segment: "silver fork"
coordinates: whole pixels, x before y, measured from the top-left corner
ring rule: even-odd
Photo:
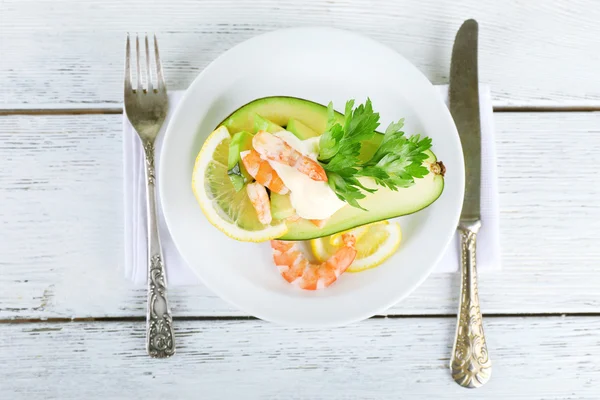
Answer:
[[[146,177],[148,229],[148,287],[146,339],[146,350],[151,357],[162,358],[168,357],[174,354],[175,347],[171,315],[167,299],[166,278],[157,222],[155,190],[155,169],[154,162],[155,140],[167,114],[168,108],[168,97],[159,55],[158,44],[154,35],[154,41],[157,87],[153,88],[150,65],[150,53],[147,34],[145,38],[145,50],[146,72],[145,78],[146,88],[143,87],[140,63],[140,50],[139,39],[136,35],[136,68],[137,84],[135,89],[132,85],[130,62],[130,40],[128,34],[126,45],[125,75],[124,84],[124,106],[127,117],[138,134],[144,148],[146,165],[145,173]]]

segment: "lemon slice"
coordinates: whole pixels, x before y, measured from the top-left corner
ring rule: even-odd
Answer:
[[[349,272],[358,272],[378,266],[390,257],[399,247],[401,240],[401,231],[398,223],[386,221],[376,223],[355,228],[347,232],[353,234],[357,239],[356,245],[357,253],[356,259],[347,270]],[[310,245],[313,253],[319,262],[323,262],[336,252],[341,244],[341,234],[337,234],[329,237],[325,237],[311,240]]]
[[[377,224],[387,224],[389,221],[380,221],[372,224],[365,225],[357,227],[345,232],[341,232],[334,234],[330,236],[330,244],[334,246],[340,246],[342,243],[342,235],[346,233],[350,233],[355,237],[356,241],[360,240],[364,234],[368,232],[370,227]]]
[[[192,178],[192,189],[203,212],[211,224],[230,237],[239,241],[260,242],[278,238],[287,232],[287,227],[285,223],[278,223],[274,225],[263,225],[259,220],[245,190],[236,191],[227,174],[229,144],[231,137],[226,127],[221,126],[208,137],[199,153],[194,166]]]

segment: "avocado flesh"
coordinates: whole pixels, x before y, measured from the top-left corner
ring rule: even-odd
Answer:
[[[228,157],[228,175],[236,191],[240,191],[246,183],[250,182],[252,178],[245,168],[241,159],[240,153],[244,151],[252,149],[252,141],[253,135],[245,131],[241,131],[234,134],[230,142]]]
[[[286,126],[286,130],[292,133],[301,140],[305,140],[313,137],[320,136],[320,134],[310,128],[298,120],[293,118],[290,118]]]
[[[295,210],[291,204],[291,202],[289,194],[283,195],[273,192],[271,192],[270,203],[271,201],[271,211],[273,219],[283,220],[296,214]]]
[[[392,191],[384,187],[376,186],[377,192],[368,195],[359,202],[367,211],[346,205],[327,220],[326,225],[320,228],[309,221],[301,219],[294,222],[287,222],[288,232],[279,239],[286,240],[307,240],[330,235],[366,224],[410,214],[420,211],[434,202],[441,195],[444,185],[443,174],[430,173],[422,179],[416,179],[413,186]],[[327,120],[327,107],[307,100],[289,97],[269,97],[256,100],[238,109],[221,123],[232,132],[243,130],[252,130],[254,126],[254,115],[258,114],[278,125],[285,126],[290,119],[295,119],[316,132],[325,132]],[[368,159],[373,154],[384,135],[377,134],[374,138],[363,144],[361,159]],[[430,157],[423,163],[429,165],[437,161],[436,156],[430,151]],[[336,112],[336,119],[343,124],[343,115]],[[376,187],[371,181],[363,180],[365,186]],[[272,212],[279,212],[278,208],[272,206]]]
[[[284,130],[283,127],[265,118],[258,114],[254,114],[254,127],[253,132],[256,133],[259,131],[266,131],[270,133],[275,133]]]
[[[290,118],[296,119],[314,131],[321,133],[325,131],[327,120],[327,108],[320,104],[306,100],[290,97],[266,97],[251,102],[235,111],[220,124],[226,126],[231,133],[245,130],[253,133],[256,114],[282,127],[286,126]],[[336,117],[340,123],[343,123],[343,115],[336,112]]]

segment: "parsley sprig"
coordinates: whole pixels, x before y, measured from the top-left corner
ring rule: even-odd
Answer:
[[[377,189],[364,186],[358,178],[363,177],[372,178],[376,184],[394,190],[413,186],[415,178],[422,178],[430,172],[422,163],[429,156],[424,152],[431,147],[431,139],[418,135],[407,137],[402,130],[404,123],[403,119],[389,125],[381,142],[371,158],[366,161],[361,161],[360,156],[363,141],[371,141],[378,134],[376,130],[379,126],[379,114],[374,112],[369,98],[365,104],[354,107],[354,100],[349,100],[345,107],[345,117],[343,125],[337,122],[332,102],[328,106],[328,119],[326,130],[320,138],[320,150],[318,159],[327,173],[329,185],[340,199],[355,207],[363,209],[357,201],[365,198],[365,193],[374,193]]]

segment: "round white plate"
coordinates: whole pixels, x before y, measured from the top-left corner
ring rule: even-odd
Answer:
[[[159,171],[160,193],[166,221],[178,250],[208,288],[237,307],[259,318],[283,324],[299,326],[332,326],[358,321],[383,312],[415,289],[430,273],[449,243],[457,226],[464,193],[464,164],[459,138],[451,116],[435,87],[409,62],[393,50],[370,39],[349,32],[326,28],[297,28],[267,33],[240,44],[220,56],[196,78],[179,104],[166,132]],[[411,216],[400,218],[404,240],[399,251],[379,268],[359,273],[342,275],[337,282],[325,290],[305,291],[292,286],[283,279],[273,264],[269,244],[242,243],[229,238],[212,226],[204,216],[191,190],[191,178],[194,161],[205,139],[225,117],[241,106],[258,98],[275,95],[300,97],[325,104],[332,100],[336,109],[343,110],[346,100],[353,98],[360,104],[370,97],[375,111],[380,112],[382,128],[404,116],[406,134],[425,134],[433,139],[433,151],[447,167],[444,193],[433,205]]]

